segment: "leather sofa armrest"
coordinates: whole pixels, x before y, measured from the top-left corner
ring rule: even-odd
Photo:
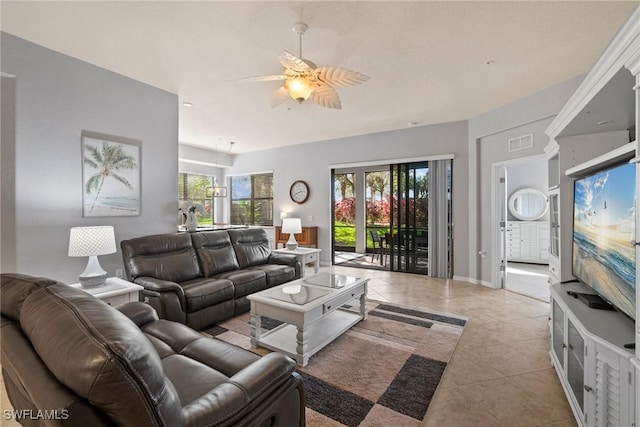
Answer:
[[[269,397],[280,387],[289,380],[294,380],[295,362],[287,356],[274,352],[266,355],[229,378],[228,382],[222,384],[183,408],[183,418],[185,426],[213,425],[225,425],[232,419],[237,419],[244,412],[250,411],[258,405],[260,401]]]
[[[268,264],[274,264],[287,265],[295,268],[295,272],[294,279],[300,279],[302,276],[303,267],[295,255],[275,253],[271,253],[268,259]]]
[[[153,321],[158,320],[158,316],[154,308],[147,304],[140,302],[132,302],[116,307],[116,309],[123,313],[130,319],[139,327],[141,327],[146,324]]]
[[[181,299],[184,299],[184,291],[180,285],[175,282],[158,279],[151,277],[142,276],[136,278],[134,282],[144,287],[146,290],[158,292],[175,292],[180,295],[181,295]]]
[[[162,318],[182,323],[186,323],[186,309],[187,311],[186,299],[183,288],[177,282],[168,281],[146,276],[140,276],[133,281],[137,284],[143,286],[144,289],[139,292],[140,300],[145,302],[149,302],[157,311],[158,315]],[[150,299],[156,301],[151,303]]]
[[[284,265],[295,266],[298,258],[294,255],[288,254],[272,253],[268,259],[268,263],[273,264],[279,264]]]

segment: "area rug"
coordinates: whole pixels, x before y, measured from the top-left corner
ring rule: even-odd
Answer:
[[[304,380],[305,388],[307,426],[353,426],[376,425],[420,426],[446,367],[462,333],[466,321],[465,317],[368,300],[368,319],[359,323],[312,357],[305,368],[297,367]],[[267,354],[269,350],[251,347],[249,337],[250,331],[249,314],[244,314],[201,332],[260,354]],[[278,322],[262,319],[263,328],[269,329],[277,326]]]

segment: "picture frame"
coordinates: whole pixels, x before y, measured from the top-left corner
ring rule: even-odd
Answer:
[[[141,216],[141,155],[142,141],[135,139],[82,130],[81,136],[82,168],[82,199],[83,217]]]

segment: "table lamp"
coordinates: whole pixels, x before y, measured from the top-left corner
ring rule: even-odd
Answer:
[[[282,227],[282,233],[290,235],[288,240],[286,244],[286,248],[290,250],[297,250],[298,244],[293,234],[302,233],[301,218],[283,218]]]
[[[87,227],[72,227],[70,232],[68,256],[73,257],[89,257],[86,269],[80,274],[79,279],[81,285],[85,287],[91,287],[103,285],[107,277],[107,272],[102,269],[98,261],[97,256],[115,253],[116,249],[114,230],[113,226],[91,226]]]

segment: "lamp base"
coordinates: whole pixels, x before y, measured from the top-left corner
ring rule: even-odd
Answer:
[[[97,256],[89,256],[87,266],[84,271],[80,274],[79,279],[81,286],[86,287],[94,287],[104,285],[106,281],[107,276],[107,272],[102,269],[98,261]]]
[[[295,241],[294,233],[291,233],[289,238],[286,244],[286,249],[291,250],[295,250],[298,248],[298,244],[296,240]]]
[[[82,287],[96,287],[104,285],[106,281],[107,277],[107,273],[106,272],[102,275],[96,276],[81,276],[79,277],[79,281]]]

